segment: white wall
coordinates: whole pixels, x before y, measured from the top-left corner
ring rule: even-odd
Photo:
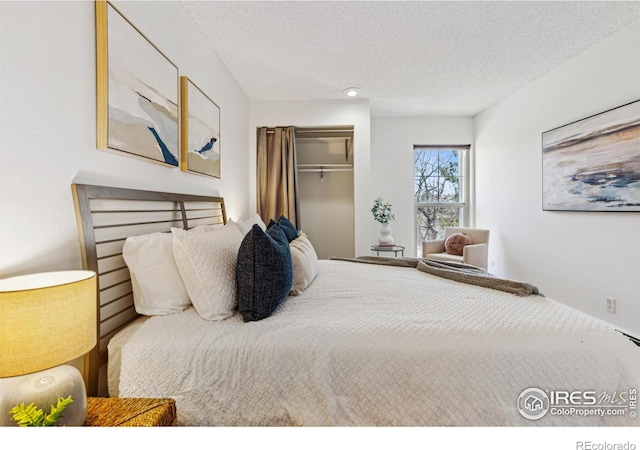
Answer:
[[[640,336],[640,213],[542,212],[541,133],[545,131],[621,105],[640,98],[640,20],[628,26],[480,114],[475,119],[477,225],[491,229],[490,260],[495,260],[495,266],[489,268],[496,274],[537,284],[548,296],[610,323],[635,335]],[[604,311],[605,295],[617,298],[616,315]]]
[[[374,117],[371,121],[371,155],[372,183],[371,198],[381,196],[393,205],[392,209],[397,219],[391,223],[392,235],[396,245],[406,246],[405,256],[416,256],[416,248],[414,202],[414,176],[413,145],[472,145],[474,139],[473,119],[469,117]],[[369,212],[369,221],[373,236],[372,245],[377,239],[380,227]],[[471,167],[473,167],[473,147],[472,150]],[[471,185],[473,185],[473,173],[471,173]]]
[[[368,255],[371,243],[370,224],[370,205],[373,199],[370,188],[371,163],[370,152],[370,113],[369,102],[365,100],[345,100],[339,101],[252,101],[250,107],[250,131],[251,135],[250,178],[251,210],[256,211],[256,128],[264,126],[295,126],[304,127],[350,125],[354,125],[354,193],[355,215],[354,221],[356,233],[355,255]]]
[[[0,209],[0,277],[50,270],[76,269],[82,267],[70,185],[73,181],[145,189],[216,195],[225,196],[230,217],[246,216],[249,211],[249,139],[248,134],[249,102],[179,2],[115,2],[121,10],[178,67],[181,75],[187,75],[221,107],[222,176],[220,180],[184,173],[179,170],[96,149],[95,122],[96,97],[95,70],[95,31],[94,2],[0,2]]]

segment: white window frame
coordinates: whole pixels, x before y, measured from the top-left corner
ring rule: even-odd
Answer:
[[[421,150],[454,150],[461,151],[459,174],[460,187],[459,192],[459,202],[443,202],[439,203],[433,202],[415,202],[415,185],[414,189],[414,245],[417,250],[417,256],[421,255],[421,246],[417,239],[419,239],[418,208],[423,207],[460,208],[459,226],[470,226],[470,208],[471,188],[470,184],[471,171],[470,167],[471,149],[471,145],[416,145],[413,146],[414,153]],[[414,166],[414,182],[415,180],[415,164]]]

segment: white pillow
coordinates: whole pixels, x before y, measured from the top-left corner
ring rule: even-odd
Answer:
[[[266,231],[266,226],[261,218],[259,214],[256,213],[255,215],[248,219],[236,222],[243,230],[245,234],[250,231],[254,224],[258,224],[263,231]]]
[[[214,224],[212,225],[199,225],[190,229],[189,231],[192,232],[199,233],[203,232],[207,232],[220,228],[224,226],[224,224]]]
[[[148,315],[166,315],[184,311],[191,303],[188,294],[175,262],[172,248],[173,234],[157,232],[145,235],[128,237],[124,243],[122,255],[130,271],[135,309],[139,314]]]
[[[310,285],[317,275],[319,266],[317,254],[311,243],[305,234],[301,232],[299,237],[289,243],[291,252],[293,269],[293,282],[291,295],[299,295]]]
[[[230,222],[224,226],[205,233],[194,233],[176,228],[171,229],[174,236],[173,251],[176,263],[192,302],[199,315],[205,320],[222,320],[233,315],[237,305],[236,274],[237,256],[244,234],[237,224]]]

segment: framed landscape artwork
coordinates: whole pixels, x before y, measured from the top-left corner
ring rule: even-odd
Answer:
[[[640,100],[621,106],[542,133],[543,173],[543,211],[640,211]]]
[[[179,162],[178,131],[178,69],[173,63],[109,2],[97,1],[95,5],[96,10],[97,78],[97,148],[102,149],[113,149],[147,160],[177,167]]]
[[[182,170],[213,177],[220,178],[221,158],[220,125],[220,108],[187,77],[183,76],[181,80],[181,164]]]

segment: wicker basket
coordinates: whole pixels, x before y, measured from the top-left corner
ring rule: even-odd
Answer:
[[[177,421],[177,413],[175,401],[169,398],[156,399],[152,398],[107,398],[89,397],[87,401],[87,414],[85,426],[115,427],[120,426],[127,426],[131,427],[140,426],[175,426]]]

